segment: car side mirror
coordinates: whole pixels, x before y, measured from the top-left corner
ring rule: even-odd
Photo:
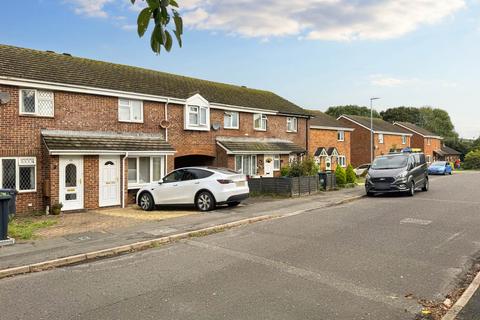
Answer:
[[[160,179],[158,182],[159,185],[163,184],[163,179]]]

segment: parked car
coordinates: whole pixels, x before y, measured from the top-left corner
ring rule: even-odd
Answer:
[[[371,165],[369,164],[362,164],[354,169],[354,171],[357,177],[363,176],[364,174],[368,172],[368,168],[369,169]]]
[[[175,170],[168,174],[160,181],[141,188],[138,192],[136,198],[136,202],[144,211],[150,211],[154,209],[156,205],[195,205],[198,210],[203,211],[208,211],[213,209],[218,205],[226,204],[234,207],[249,196],[248,178],[244,175],[228,169],[208,167],[189,167]]]
[[[423,191],[428,191],[429,187],[428,170],[424,153],[399,153],[397,154],[391,154],[377,157],[372,164],[366,176],[365,188],[368,196],[372,196],[378,193],[401,192],[413,196],[417,188],[422,188]]]
[[[452,167],[450,163],[445,161],[437,161],[435,162],[434,162],[429,166],[428,171],[429,174],[441,174],[443,175],[450,174],[451,176],[452,172]]]

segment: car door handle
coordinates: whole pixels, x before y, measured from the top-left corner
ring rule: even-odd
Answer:
[[[196,185],[200,184],[200,182],[196,182],[193,184],[198,184]]]

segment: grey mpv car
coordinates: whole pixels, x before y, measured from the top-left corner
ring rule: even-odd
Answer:
[[[428,168],[425,159],[424,153],[397,153],[377,157],[372,164],[366,176],[365,186],[366,192],[368,196],[373,196],[378,193],[402,192],[407,194],[412,197],[418,187],[427,192],[429,187]]]

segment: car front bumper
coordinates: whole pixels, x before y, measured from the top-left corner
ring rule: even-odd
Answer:
[[[403,180],[399,180],[392,183],[374,183],[370,181],[366,181],[365,185],[365,189],[367,193],[387,193],[404,192],[408,191],[410,187],[407,181]]]

